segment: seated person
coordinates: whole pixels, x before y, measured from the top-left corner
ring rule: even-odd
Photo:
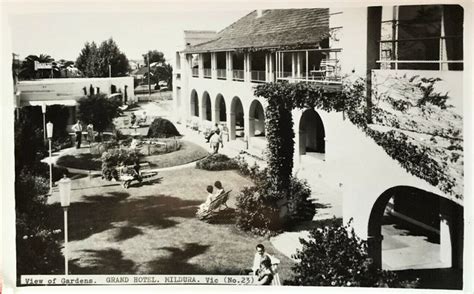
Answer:
[[[263,244],[258,244],[256,247],[256,252],[254,258],[252,269],[252,273],[255,275],[258,275],[260,269],[260,265],[263,259],[269,258],[271,265],[275,265],[280,263],[280,260],[276,258],[265,252],[265,248]]]
[[[215,198],[213,192],[213,186],[209,185],[208,185],[206,189],[208,193],[208,195],[206,201],[200,205],[198,209],[197,214],[199,214],[208,210],[210,204]]]
[[[224,193],[225,192],[223,188],[222,183],[220,181],[216,181],[214,184],[214,186],[216,189],[215,197],[213,198],[215,198],[220,195]]]
[[[265,256],[261,261],[259,270],[257,284],[260,285],[271,285],[274,276],[273,272],[271,268],[271,262],[269,257]]]

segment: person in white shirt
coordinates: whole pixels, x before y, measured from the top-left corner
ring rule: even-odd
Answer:
[[[209,141],[214,154],[217,154],[219,149],[219,146],[223,147],[223,144],[219,129],[216,130],[216,131],[211,137]]]
[[[76,148],[79,149],[81,144],[82,136],[82,129],[83,131],[82,125],[80,120],[77,120],[77,122],[74,126],[73,124],[72,130],[75,132],[76,136]]]
[[[254,275],[258,275],[260,269],[261,263],[263,259],[268,258],[270,259],[272,265],[276,265],[280,263],[280,260],[273,256],[265,252],[265,248],[263,244],[258,244],[256,247],[256,251],[254,259],[252,268],[252,272]]]

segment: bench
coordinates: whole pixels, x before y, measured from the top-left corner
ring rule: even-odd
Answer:
[[[209,205],[208,209],[205,211],[196,213],[197,218],[201,220],[208,220],[214,216],[219,211],[221,206],[225,206],[225,208],[229,208],[226,203],[228,201],[230,193],[233,190],[229,190],[219,195],[213,200],[211,202]]]
[[[128,171],[130,171],[130,173],[126,174],[125,175],[120,172],[120,173],[119,177],[122,182],[122,184],[123,188],[127,189],[134,180],[137,180],[140,184],[144,178],[145,179],[155,176],[156,174],[157,176],[157,172],[149,172],[143,173],[143,170],[149,170],[150,166],[148,162],[143,162],[145,163],[140,163],[140,174],[138,175],[135,174],[134,166],[130,165],[126,166]]]

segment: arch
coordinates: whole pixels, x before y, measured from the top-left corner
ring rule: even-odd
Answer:
[[[199,116],[199,101],[197,93],[194,89],[191,92],[190,110],[191,117],[192,116],[200,117]]]
[[[251,104],[249,110],[249,135],[250,137],[259,136],[265,136],[265,116],[264,109],[262,105],[259,100],[255,99],[254,99]]]
[[[243,137],[244,135],[244,113],[243,106],[241,100],[238,96],[234,96],[231,103],[230,118],[230,137],[233,141],[237,137]]]
[[[307,153],[325,153],[325,131],[323,122],[319,114],[313,109],[308,109],[303,112],[300,120],[299,127],[299,154],[303,155]]]
[[[201,108],[202,118],[203,120],[212,121],[212,111],[211,100],[208,92],[206,91],[205,91],[202,96],[202,110]]]
[[[225,100],[222,94],[218,94],[215,99],[215,104],[214,102],[215,108],[214,117],[216,123],[225,122],[227,121],[227,112]]]
[[[392,269],[462,267],[463,227],[463,208],[452,201],[433,193],[409,186],[396,186],[385,191],[376,200],[371,211],[368,224],[368,253],[377,267],[382,268],[384,257],[382,251],[383,242],[387,242],[386,247],[390,249],[394,239],[398,246],[403,246],[400,250],[412,253],[404,265],[405,260],[397,255],[396,249],[386,250],[387,257],[394,256],[390,260],[396,260],[396,267],[388,265]],[[413,236],[418,236],[426,245],[420,245]],[[410,242],[404,243],[403,236],[407,235],[411,237]],[[387,235],[384,239],[382,226],[386,227]],[[423,259],[418,261],[412,256],[419,256]],[[423,254],[416,254],[420,249]]]

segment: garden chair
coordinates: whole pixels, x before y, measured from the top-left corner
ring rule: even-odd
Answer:
[[[221,206],[225,206],[225,208],[229,208],[226,203],[229,198],[229,195],[232,190],[229,190],[217,196],[209,205],[208,209],[205,211],[196,214],[196,215],[198,219],[206,221],[211,219],[216,216],[217,213],[221,210]]]

